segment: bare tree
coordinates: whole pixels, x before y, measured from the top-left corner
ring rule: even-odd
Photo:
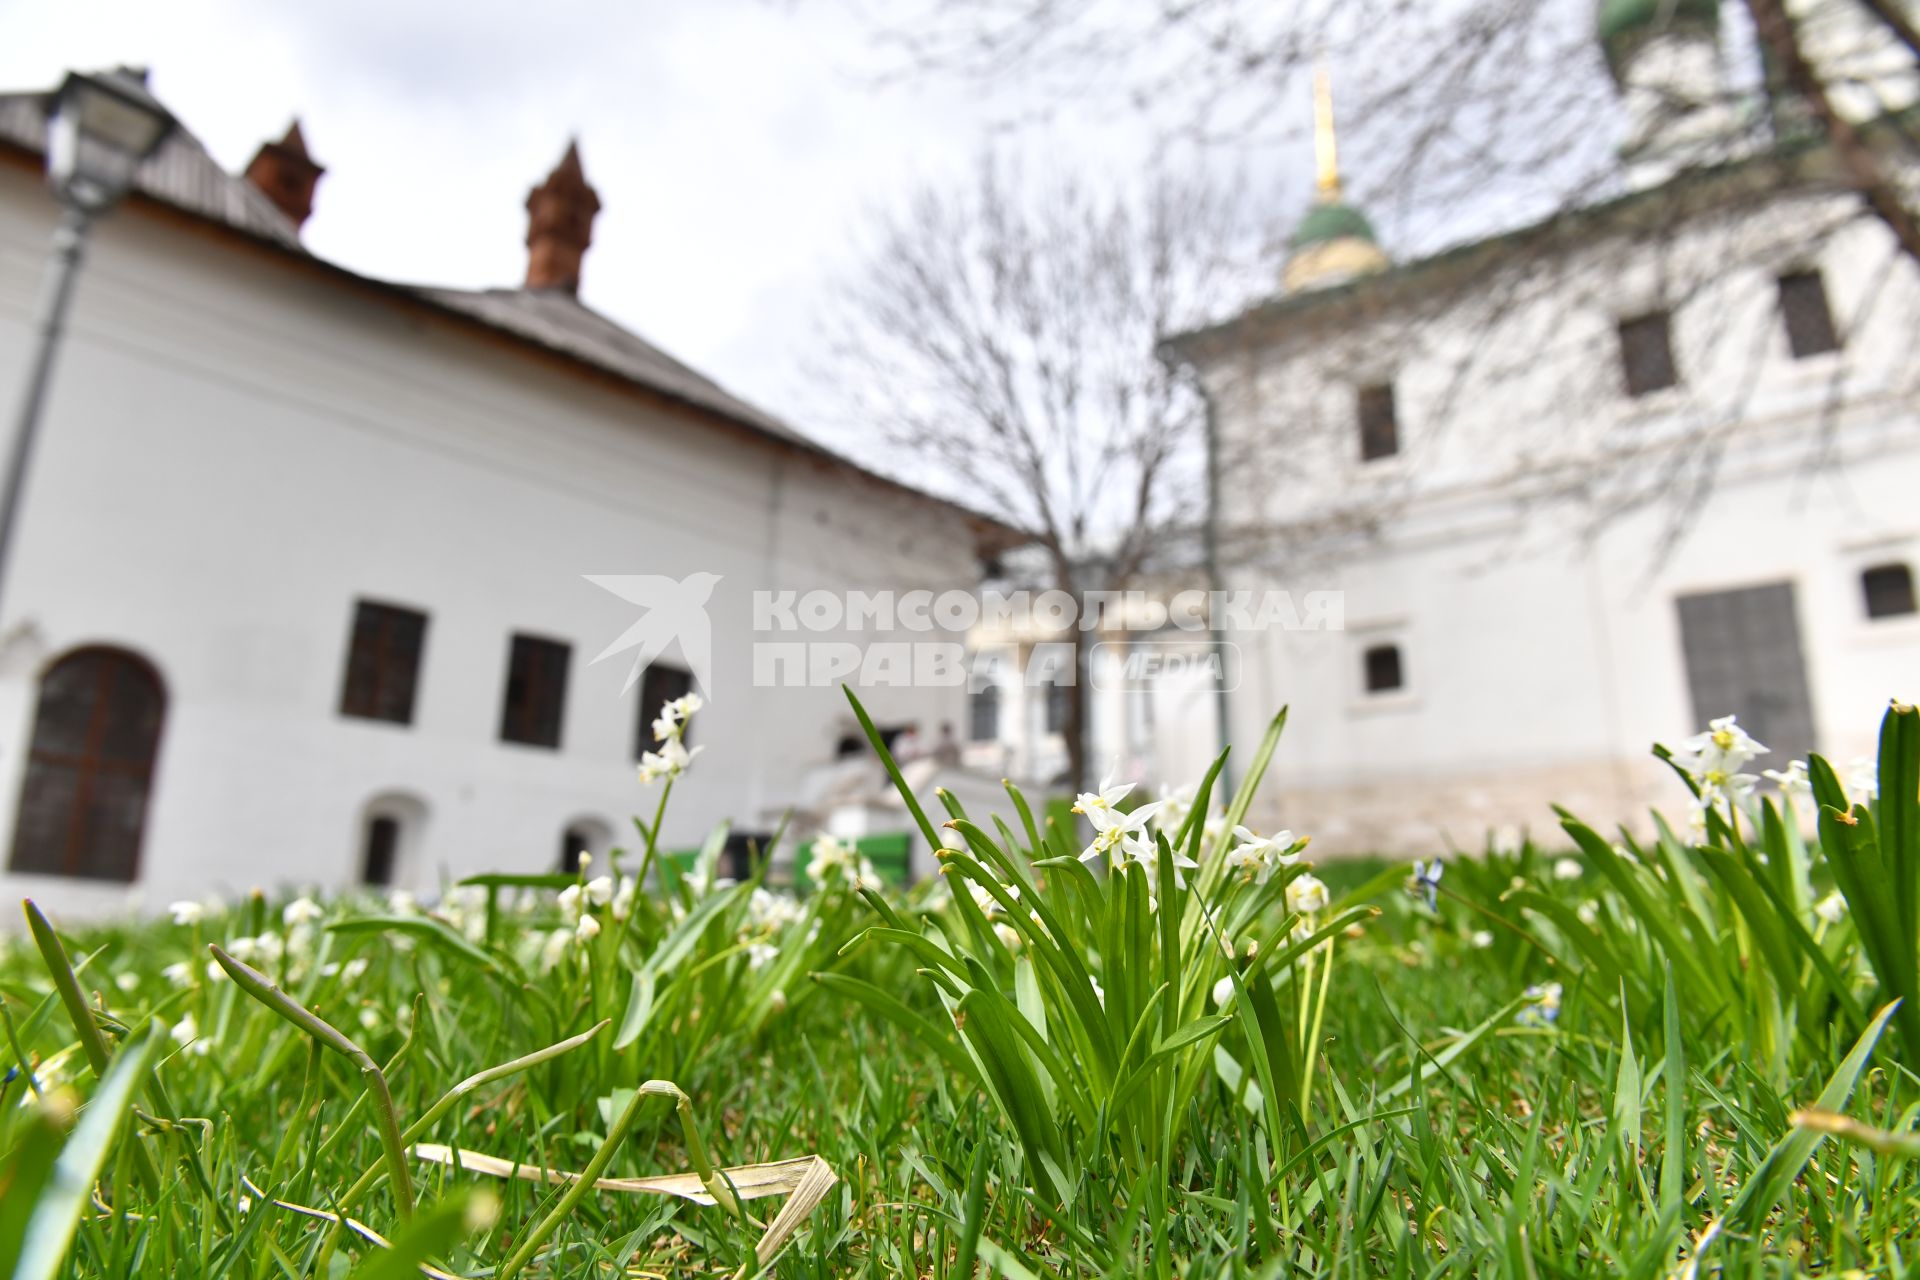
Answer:
[[[1386,227],[1400,263],[1418,266],[1362,299],[1307,300],[1312,318],[1293,322],[1332,368],[1361,369],[1381,346],[1451,366],[1446,389],[1420,408],[1426,440],[1448,432],[1522,372],[1535,372],[1552,334],[1554,377],[1534,379],[1540,415],[1577,421],[1579,433],[1542,442],[1517,459],[1530,501],[1576,499],[1592,533],[1623,514],[1663,506],[1668,548],[1687,532],[1715,483],[1720,456],[1747,416],[1760,368],[1746,274],[1786,271],[1863,220],[1885,225],[1899,256],[1920,263],[1920,230],[1910,176],[1920,145],[1905,116],[1891,111],[1863,124],[1857,103],[1874,92],[1858,65],[1829,57],[1831,23],[1852,21],[1913,65],[1920,46],[1901,0],[1729,0],[1719,5],[1725,72],[1711,97],[1659,101],[1655,116],[1717,118],[1720,130],[1670,154],[1671,175],[1651,190],[1622,164],[1627,125],[1621,87],[1595,34],[1596,0],[1193,0],[1136,6],[1095,0],[900,0],[879,12],[878,36],[909,68],[1017,86],[1023,110],[1036,99],[1062,112],[1130,103],[1146,127],[1248,152],[1281,144],[1304,156],[1307,70],[1320,60],[1340,67],[1342,142],[1353,200]],[[1274,341],[1291,342],[1285,296],[1209,340],[1215,368],[1234,363],[1223,342],[1247,343],[1241,415],[1286,426],[1286,449],[1228,441],[1222,469],[1238,485],[1298,494],[1328,477],[1324,453],[1350,447],[1353,408],[1261,376]],[[1577,322],[1619,306],[1614,286],[1630,273],[1656,277],[1660,305],[1700,316],[1682,360],[1722,376],[1679,389],[1699,430],[1673,437],[1623,434],[1600,408],[1618,400],[1611,330]],[[1218,531],[1228,560],[1299,571],[1302,556],[1359,547],[1398,510],[1398,497],[1378,486],[1329,494],[1319,520],[1298,504],[1280,520]],[[1754,197],[1788,191],[1771,226],[1755,227]],[[1855,329],[1886,302],[1874,292],[1840,323]],[[1658,0],[1664,14],[1701,9],[1687,0]],[[1842,410],[1837,376],[1829,426]],[[1591,350],[1564,352],[1576,332]],[[1819,458],[1828,433],[1807,442]]]
[[[1191,536],[1201,523],[1204,407],[1193,385],[1156,353],[1159,336],[1192,325],[1251,282],[1236,249],[1249,241],[1244,204],[1220,184],[1152,177],[1127,190],[1099,190],[1069,174],[1029,179],[1012,163],[988,156],[964,188],[924,188],[896,213],[877,217],[863,269],[843,287],[831,322],[837,381],[858,421],[887,436],[910,475],[1032,531],[1038,556],[1033,586],[1074,594],[1125,589],[1170,540]],[[1088,630],[1074,628],[1075,670],[1064,731],[1071,780],[1086,780]]]

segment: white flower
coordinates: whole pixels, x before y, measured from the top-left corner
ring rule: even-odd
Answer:
[[[601,927],[596,917],[590,914],[583,914],[575,925],[575,938],[582,944],[589,942],[601,932]]]
[[[1821,920],[1829,924],[1837,923],[1846,914],[1847,908],[1846,899],[1836,891],[1828,894],[1813,906],[1814,914]]]
[[[824,887],[852,873],[859,856],[853,846],[827,834],[821,834],[812,843],[807,870],[808,877]]]
[[[586,897],[595,905],[604,906],[611,902],[615,891],[614,882],[610,876],[600,876],[588,882],[585,886]]]
[[[670,779],[677,778],[705,747],[696,747],[689,751],[678,736],[666,739],[658,751],[644,752],[638,768],[639,781],[645,786],[663,778]]]
[[[748,917],[751,928],[758,932],[779,933],[803,916],[804,910],[797,900],[785,894],[776,893],[757,886],[748,900]]]
[[[1494,942],[1494,938],[1491,932],[1486,930],[1476,930],[1470,935],[1469,942],[1474,949],[1486,949],[1491,948]]]
[[[583,886],[575,882],[559,892],[556,897],[556,904],[568,920],[578,920],[582,914],[584,891]]]
[[[1580,903],[1576,910],[1576,915],[1580,922],[1589,926],[1596,925],[1599,914],[1597,904],[1591,900]]]
[[[406,918],[420,914],[417,900],[413,894],[405,890],[397,890],[389,895],[387,902],[389,913]]]
[[[1179,832],[1190,814],[1196,797],[1197,788],[1193,783],[1178,788],[1167,785],[1160,786],[1158,796],[1161,806],[1155,826],[1172,840]]]
[[[243,1194],[237,1199],[237,1207],[240,1213],[245,1214],[249,1212],[252,1206],[252,1200],[250,1196]]]
[[[302,896],[287,904],[282,913],[283,924],[289,928],[318,921],[324,917],[325,911],[310,897]]]
[[[541,947],[540,960],[542,971],[550,970],[560,963],[574,942],[574,931],[570,928],[561,928],[552,931],[546,935]]]
[[[1147,825],[1160,809],[1158,801],[1123,814],[1108,808],[1099,810],[1101,817],[1093,820],[1097,829],[1093,841],[1079,857],[1084,862],[1103,861],[1109,868],[1116,869],[1131,859],[1151,868],[1156,860],[1155,847],[1146,834]],[[1198,865],[1176,852],[1175,867],[1193,867]]]
[[[1299,914],[1310,915],[1325,909],[1330,901],[1327,887],[1311,874],[1303,874],[1287,883],[1286,892],[1289,908]]]
[[[1009,924],[1002,922],[993,924],[993,931],[1003,947],[1010,951],[1018,951],[1023,947],[1024,941],[1019,931]]]
[[[1217,980],[1212,989],[1212,998],[1217,1008],[1225,1009],[1235,997],[1236,993],[1232,978],[1227,976]]]
[[[198,923],[204,918],[205,910],[203,904],[195,901],[184,900],[172,902],[168,909],[175,924],[181,926],[190,926]]]
[[[1135,789],[1133,783],[1115,784],[1111,772],[1102,780],[1098,792],[1079,793],[1071,811],[1086,816],[1097,832],[1105,831],[1122,818],[1117,805]]]
[[[377,1010],[370,1006],[362,1007],[357,1019],[363,1028],[370,1031],[377,1029],[380,1024],[380,1016]]]
[[[1876,762],[1867,756],[1854,759],[1850,767],[1846,784],[1849,797],[1856,803],[1868,803],[1878,798],[1878,776]]]
[[[200,1036],[195,1018],[189,1013],[173,1026],[170,1032],[171,1038],[182,1047],[183,1052],[193,1056],[206,1056],[210,1051],[212,1042]]]
[[[128,971],[115,976],[115,984],[121,992],[131,992],[138,988],[139,982],[138,974]]]
[[[1673,754],[1675,762],[1698,780],[1704,780],[1711,775],[1731,776],[1760,754],[1767,754],[1769,749],[1755,740],[1739,727],[1733,715],[1711,720],[1708,729],[1685,740]]]
[[[697,693],[691,693],[666,702],[651,727],[656,740],[665,743],[679,740],[683,736],[685,724],[692,714],[700,709],[705,704]]]
[[[770,942],[758,941],[749,944],[747,950],[748,965],[751,970],[759,970],[773,962],[779,955],[779,948]]]
[[[170,984],[180,987],[186,987],[192,985],[192,966],[187,961],[180,961],[165,966],[162,971],[162,975]]]
[[[625,922],[630,916],[637,889],[637,880],[630,876],[623,876],[611,904],[611,914],[617,922]]]
[[[1776,784],[1783,796],[1811,796],[1811,788],[1805,761],[1796,759],[1789,762],[1787,770],[1763,770],[1763,776]]]
[[[356,957],[345,964],[340,972],[344,981],[353,982],[363,975],[368,969],[370,962],[366,957]]]
[[[1568,881],[1580,879],[1584,872],[1583,865],[1576,859],[1569,857],[1562,857],[1555,862],[1553,868],[1554,879]]]
[[[1264,884],[1274,870],[1296,864],[1305,842],[1297,839],[1290,830],[1277,831],[1271,837],[1262,837],[1243,826],[1235,826],[1231,831],[1237,842],[1228,852],[1225,859],[1229,869],[1237,873],[1242,880]]]

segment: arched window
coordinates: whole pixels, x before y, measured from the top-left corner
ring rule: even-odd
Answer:
[[[128,651],[104,646],[73,650],[48,667],[42,675],[9,864],[12,871],[131,882],[137,874],[155,762],[166,710],[166,693],[156,670],[144,659]]]
[[[582,817],[569,822],[563,830],[560,842],[558,869],[562,874],[577,875],[582,870],[581,853],[591,854],[596,860],[603,858],[613,844],[612,829],[608,824],[595,817]]]
[[[388,815],[375,815],[367,823],[362,857],[361,882],[367,885],[384,887],[392,885],[397,862],[401,830],[399,819]]]
[[[1000,691],[998,685],[988,684],[972,693],[970,704],[970,740],[977,742],[987,742],[997,740],[999,732]]]
[[[425,802],[415,795],[402,792],[390,792],[374,797],[361,809],[358,832],[358,878],[363,885],[384,888],[406,887],[417,878],[415,872],[421,862],[420,845],[428,814]]]

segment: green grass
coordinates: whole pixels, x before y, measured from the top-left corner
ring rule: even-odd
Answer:
[[[1191,821],[1168,821],[1119,869],[1086,868],[1070,815],[1026,813],[1019,830],[976,827],[956,810],[922,816],[929,834],[959,835],[937,881],[903,892],[875,887],[855,857],[804,877],[798,900],[712,881],[720,836],[686,869],[662,858],[646,892],[585,887],[642,868],[644,848],[566,879],[498,876],[451,888],[431,912],[362,895],[308,905],[254,897],[196,921],[34,929],[1,951],[0,1276],[367,1276],[570,1276],[755,1274],[770,1224],[776,1276],[1462,1276],[1903,1274],[1920,1252],[1916,1055],[1900,997],[1917,981],[1920,713],[1896,708],[1883,730],[1879,800],[1852,805],[1820,763],[1796,816],[1769,800],[1618,846],[1566,816],[1565,854],[1532,848],[1450,861],[1430,907],[1402,864],[1375,860],[1314,869],[1278,857],[1241,876],[1208,813],[1244,814],[1272,739],[1235,768],[1248,790],[1200,799]],[[420,1158],[421,1143],[615,1179],[691,1173],[679,1196],[496,1178]],[[813,1155],[827,1165],[788,1213],[727,1168]]]

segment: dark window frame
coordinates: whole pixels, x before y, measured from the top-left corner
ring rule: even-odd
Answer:
[[[557,750],[562,746],[572,647],[568,642],[517,631],[510,639],[499,732],[501,742]]]
[[[403,725],[413,724],[430,617],[424,611],[382,601],[360,599],[355,602],[338,711],[343,717]]]
[[[1616,324],[1624,391],[1629,397],[1638,398],[1680,385],[1680,373],[1672,342],[1672,313],[1661,308],[1622,319]]]
[[[44,667],[36,683],[35,716],[29,735],[8,865],[11,872],[125,883],[137,882],[153,796],[153,781],[169,703],[165,682],[152,662],[129,649],[101,645],[72,649]],[[100,849],[101,834],[111,835],[112,814],[99,801],[114,779],[129,790],[136,807],[130,832],[118,848]],[[79,716],[61,723],[58,680],[65,671],[91,686],[69,691],[86,697]],[[32,832],[58,825],[58,848],[28,847]],[[150,718],[152,726],[130,741],[113,740],[127,727],[130,710],[137,722]],[[59,782],[72,780],[71,797],[62,797]],[[77,741],[77,746],[60,744],[62,737]]]
[[[405,822],[399,817],[391,813],[376,812],[368,815],[364,823],[361,855],[360,884],[383,888],[392,887],[401,859],[401,846],[405,836]]]
[[[1844,345],[1833,317],[1822,274],[1818,269],[1804,269],[1784,273],[1777,278],[1779,307],[1790,353],[1797,361],[1840,350]]]
[[[1362,681],[1364,693],[1371,697],[1404,692],[1407,686],[1403,648],[1397,641],[1381,641],[1367,646],[1362,653]]]
[[[694,687],[692,673],[687,669],[671,663],[653,662],[644,668],[637,685],[636,733],[633,758],[636,762],[647,752],[657,750],[660,744],[653,734],[652,725],[666,702],[692,692]],[[692,747],[692,727],[690,722],[682,728],[682,743]]]
[[[1903,561],[1888,561],[1867,566],[1861,570],[1859,577],[1865,616],[1872,621],[1914,616],[1917,610],[1915,583],[1912,567]]]
[[[1002,702],[1001,691],[997,684],[988,683],[970,693],[968,710],[969,742],[996,742],[999,737],[999,726]],[[983,721],[986,732],[982,733]]]
[[[1356,392],[1356,418],[1362,463],[1371,462],[1395,456],[1400,452],[1397,406],[1393,384],[1386,382],[1359,387]]]

